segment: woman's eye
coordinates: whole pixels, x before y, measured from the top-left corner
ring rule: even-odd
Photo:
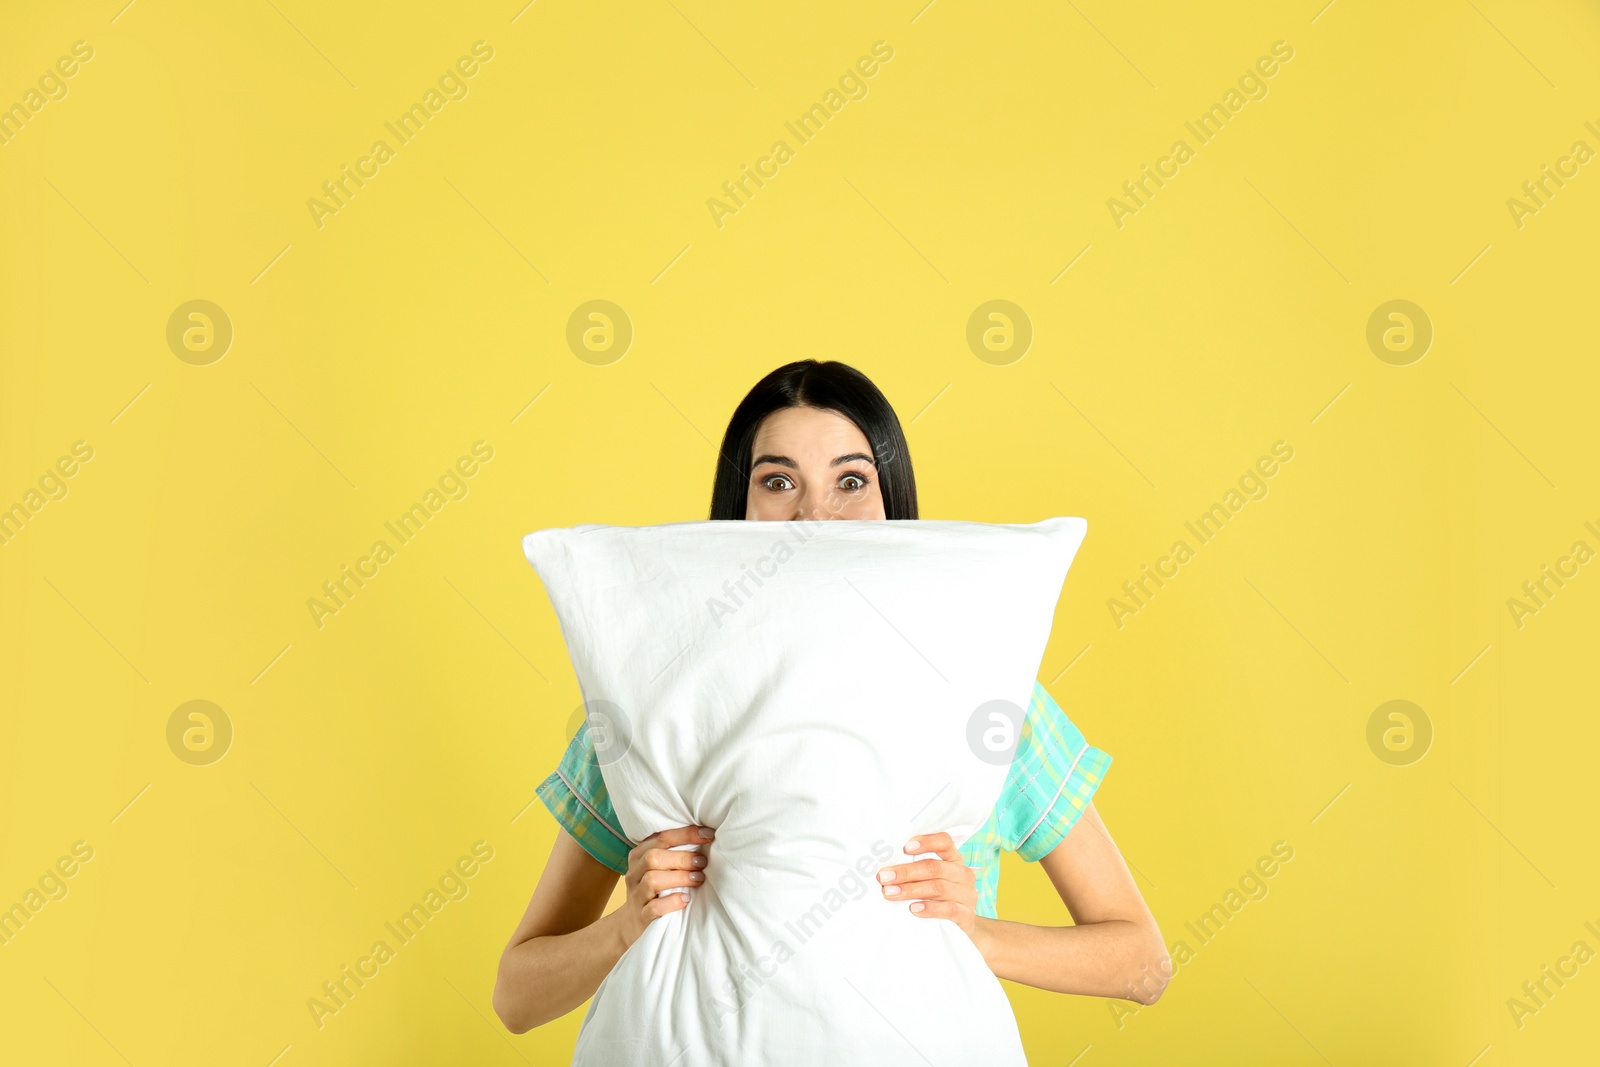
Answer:
[[[760,484],[769,490],[780,491],[793,487],[786,475],[779,474],[772,474],[762,479]]]
[[[867,484],[865,480],[858,475],[853,474],[849,474],[840,479],[840,487],[848,491],[858,491],[865,488]]]

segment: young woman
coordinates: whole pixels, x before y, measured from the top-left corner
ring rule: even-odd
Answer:
[[[985,826],[959,848],[936,827],[905,845],[905,853],[938,855],[879,871],[880,892],[926,919],[954,922],[970,937],[996,976],[1042,989],[1155,1003],[1172,971],[1160,931],[1091,800],[1112,759],[1089,744],[1041,685],[1036,683],[1004,790]],[[566,1014],[590,998],[615,963],[655,918],[688,905],[684,893],[656,894],[715,877],[714,827],[678,827],[635,843],[621,833],[587,729],[581,727],[538,794],[562,827],[528,907],[502,955],[492,1003],[508,1029],[518,1034]],[[898,419],[883,394],[860,372],[842,363],[803,360],[780,367],[758,382],[736,409],[725,434],[714,480],[710,519],[916,519],[917,500],[909,453]],[[998,919],[995,911],[1000,851],[1012,851],[1043,866],[1075,925],[1039,926]],[[602,915],[621,876],[626,898],[618,909]],[[672,848],[701,842],[698,852]]]

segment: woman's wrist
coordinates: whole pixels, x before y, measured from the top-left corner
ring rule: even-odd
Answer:
[[[622,907],[605,914],[602,918],[596,921],[596,925],[605,929],[613,963],[626,952],[638,935],[629,922],[630,917],[627,913],[628,903],[625,901]]]

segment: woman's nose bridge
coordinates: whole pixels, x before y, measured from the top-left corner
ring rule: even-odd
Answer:
[[[830,486],[810,483],[798,494],[797,505],[797,518],[824,519],[835,517],[838,510],[838,503],[833,497]]]

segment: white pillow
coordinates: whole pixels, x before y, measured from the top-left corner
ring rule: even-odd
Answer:
[[[1039,669],[1065,574],[1086,532],[1085,519],[1059,516],[1029,526],[950,521],[696,521],[641,527],[589,525],[532,532],[522,542],[554,605],[588,712],[605,781],[621,827],[635,843],[660,830],[694,823],[716,828],[705,879],[686,908],[653,921],[600,985],[579,1031],[574,1065],[761,1065],[1026,1064],[1016,1023],[1003,989],[965,932],[948,920],[919,917],[879,892],[877,870],[910,860],[901,846],[917,834],[947,831],[961,844],[987,820],[1001,791]]]

